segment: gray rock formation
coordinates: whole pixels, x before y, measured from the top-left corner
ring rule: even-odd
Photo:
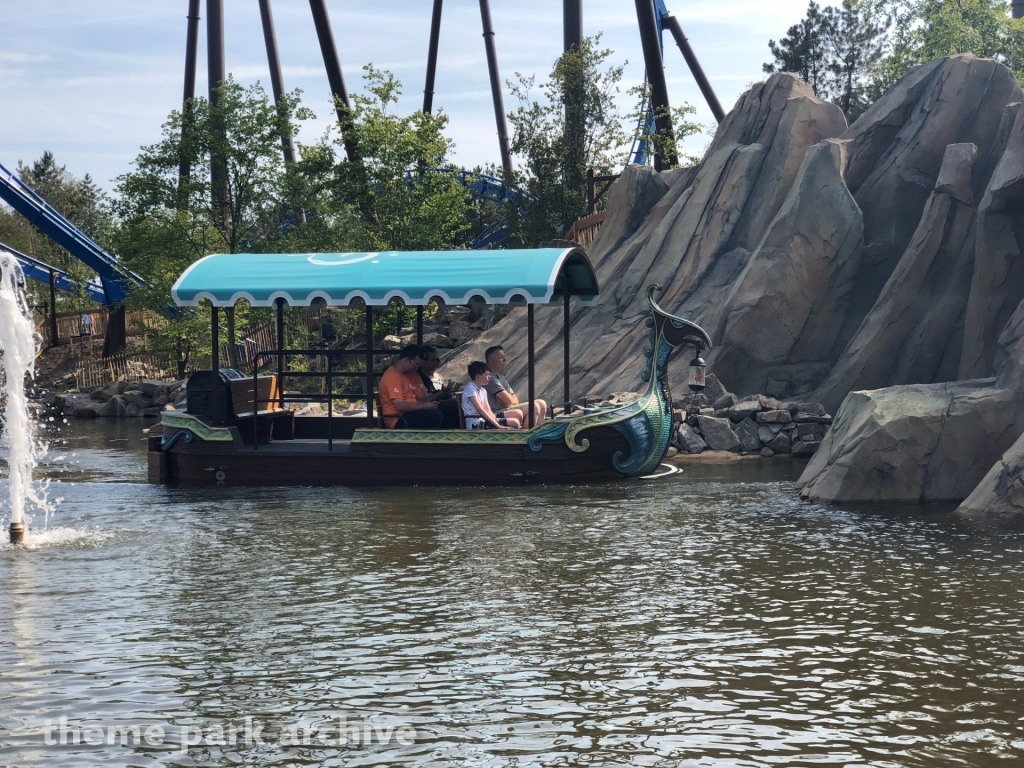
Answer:
[[[853,392],[846,398],[832,426],[797,483],[803,497],[811,500],[835,502],[959,500],[965,498],[1019,435],[1016,392],[1010,388],[996,386],[995,378],[957,382],[898,386],[871,391]]]
[[[677,443],[681,449],[686,451],[691,454],[699,454],[708,448],[707,444],[695,428],[688,424],[684,423],[679,426],[677,433]]]
[[[1015,208],[1024,189],[1024,128],[1015,105],[1024,95],[1011,72],[996,61],[960,54],[914,68],[849,128],[835,105],[816,99],[809,87],[790,74],[777,74],[745,93],[720,126],[701,166],[659,175],[646,168],[630,167],[609,191],[608,218],[589,252],[604,291],[598,307],[572,309],[572,387],[575,395],[637,389],[644,351],[644,288],[655,281],[665,287],[658,299],[663,307],[702,324],[716,342],[708,365],[736,395],[769,391],[780,398],[814,392],[833,410],[850,389],[993,375],[996,339],[1024,292],[1024,269],[1014,262],[1017,238]],[[525,312],[517,309],[453,358],[449,370],[456,375],[489,344],[503,342],[511,359],[510,376],[523,389],[525,382]],[[537,309],[537,392],[558,400],[561,377],[561,313],[558,307]],[[674,357],[668,372],[676,386],[683,380],[688,354]]]
[[[719,451],[737,451],[740,447],[740,440],[732,428],[729,420],[701,415],[697,417],[699,431],[709,449]]]
[[[879,296],[815,397],[829,409],[835,410],[849,391],[899,384],[955,380],[959,371],[964,322],[974,263],[974,200],[971,188],[972,168],[978,151],[974,144],[951,144],[946,148],[944,161],[913,238]]]
[[[976,521],[1001,525],[1019,525],[1024,519],[1024,435],[1022,435],[989,470],[967,498],[955,511],[959,516]]]

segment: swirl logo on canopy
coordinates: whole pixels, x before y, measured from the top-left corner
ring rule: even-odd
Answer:
[[[342,266],[376,259],[382,254],[379,252],[372,252],[361,255],[355,256],[347,254],[310,254],[307,259],[308,263],[321,266]],[[326,257],[332,256],[330,255],[346,257],[339,260],[330,260]],[[386,255],[393,256],[398,255],[397,252],[390,252]],[[372,263],[379,263],[376,260]]]

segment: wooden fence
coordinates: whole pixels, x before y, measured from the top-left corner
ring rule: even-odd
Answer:
[[[110,312],[107,308],[60,312],[56,313],[57,337],[56,342],[52,337],[52,323],[48,314],[37,323],[36,329],[42,340],[43,348],[91,338],[102,338],[106,335]],[[156,313],[145,310],[126,310],[126,332],[128,336],[140,336],[158,332],[166,328],[167,320]]]
[[[569,239],[577,243],[581,246],[586,247],[592,244],[596,238],[605,219],[606,215],[606,211],[600,211],[577,220],[572,226],[570,230]]]
[[[252,328],[246,335],[239,340],[236,348],[239,368],[251,372],[257,355],[264,352],[277,350],[276,321],[272,321]],[[327,313],[327,309],[319,307],[308,307],[304,313],[302,322],[308,333],[316,333],[322,326],[323,320]],[[221,344],[221,364],[225,366],[230,358],[230,349],[228,344]],[[262,366],[269,365],[272,361],[266,358],[260,362]]]
[[[145,354],[120,354],[78,367],[74,372],[78,389],[91,388],[122,380],[136,380],[144,378],[174,380],[176,373],[176,365],[168,358]]]

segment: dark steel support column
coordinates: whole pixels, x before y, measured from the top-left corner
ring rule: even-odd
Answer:
[[[564,401],[567,413],[571,413],[570,398],[570,301],[571,297],[567,288],[563,284],[564,296],[563,325],[563,364],[564,368],[563,379],[563,385]],[[566,282],[566,277],[563,273],[563,282]]]
[[[219,372],[220,367],[219,352],[219,308],[212,304],[211,311],[212,359],[211,364],[212,375],[211,390],[211,418],[213,426],[219,425],[219,385],[220,381]]]
[[[654,0],[635,0],[639,28],[648,81],[651,85],[652,102],[656,116],[656,132],[660,135],[672,137],[672,127],[669,109],[669,103],[654,6]],[[664,161],[668,159],[668,166],[678,165],[678,158],[673,150],[667,159],[655,153],[655,169],[661,171],[665,165]]]
[[[432,112],[432,107],[438,50],[443,0],[434,0],[433,7],[429,43],[423,106],[422,111],[428,114]]]
[[[351,105],[337,51],[325,0],[310,0],[310,4],[324,63],[335,104],[348,159],[353,162],[356,158],[357,149],[349,134],[351,123],[349,114]]]
[[[54,347],[59,345],[59,335],[56,311],[56,273],[50,269],[50,280],[49,284],[50,292],[50,324],[51,342],[50,346]]]
[[[218,88],[226,81],[226,71],[224,45],[223,0],[207,0],[208,85],[208,95],[211,106],[216,107],[219,102]],[[222,158],[214,157],[211,161],[211,182],[214,207],[219,209],[222,219],[221,225],[225,227],[228,214],[228,190],[225,165]],[[224,125],[219,125],[221,132],[225,130]]]
[[[578,48],[583,38],[582,23],[582,0],[563,0],[563,51],[567,52],[573,48]]]
[[[126,346],[126,311],[124,305],[110,308],[108,316],[103,348],[103,357],[107,358],[117,354]]]
[[[285,94],[282,69],[280,61],[270,0],[259,0],[260,11],[273,93],[276,105],[280,103]],[[290,163],[295,162],[295,152],[293,138],[289,135],[282,135],[281,139],[285,162]]]
[[[365,321],[366,347],[366,391],[368,428],[374,428],[374,386],[375,382],[373,358],[373,307],[367,304],[365,309],[366,313]]]
[[[284,312],[284,299],[279,297],[276,302],[277,338],[277,349],[279,353],[284,351],[286,346]],[[285,357],[282,353],[277,356],[278,364],[278,385],[281,409],[284,409],[284,385]]]
[[[535,389],[535,364],[534,305],[531,303],[527,305],[528,325],[528,393],[529,405],[528,426],[531,430],[535,426],[534,415]]]
[[[195,95],[195,87],[198,41],[200,0],[189,0],[189,9],[187,17],[187,34],[182,114],[183,112],[183,123],[187,123],[192,111],[191,101]],[[191,163],[186,159],[182,159],[179,168],[179,180],[189,178],[191,171]],[[183,125],[183,138],[185,131],[185,125]]]
[[[423,329],[424,307],[421,305],[416,307],[416,323],[417,345],[423,345]]]
[[[489,0],[479,0],[485,47],[487,58],[491,90],[503,169],[507,173],[511,172],[512,166],[509,143],[509,136],[503,102],[503,98],[494,37],[494,33],[489,5]]]
[[[678,21],[673,15],[667,14],[662,17],[663,24],[669,28],[694,78],[715,118],[719,123],[724,119],[725,113],[695,54]]]

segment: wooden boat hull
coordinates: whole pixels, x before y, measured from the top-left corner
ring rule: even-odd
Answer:
[[[149,480],[153,483],[192,486],[230,485],[243,486],[291,485],[296,486],[354,486],[467,485],[488,486],[598,482],[622,479],[625,475],[613,468],[612,455],[629,453],[627,440],[611,427],[598,427],[585,432],[590,447],[583,453],[574,452],[562,441],[544,442],[537,451],[524,444],[494,444],[366,443],[336,441],[334,451],[327,452],[326,446],[310,446],[299,441],[255,448],[235,442],[177,441],[165,451],[160,448],[166,433],[158,425],[149,434]]]

